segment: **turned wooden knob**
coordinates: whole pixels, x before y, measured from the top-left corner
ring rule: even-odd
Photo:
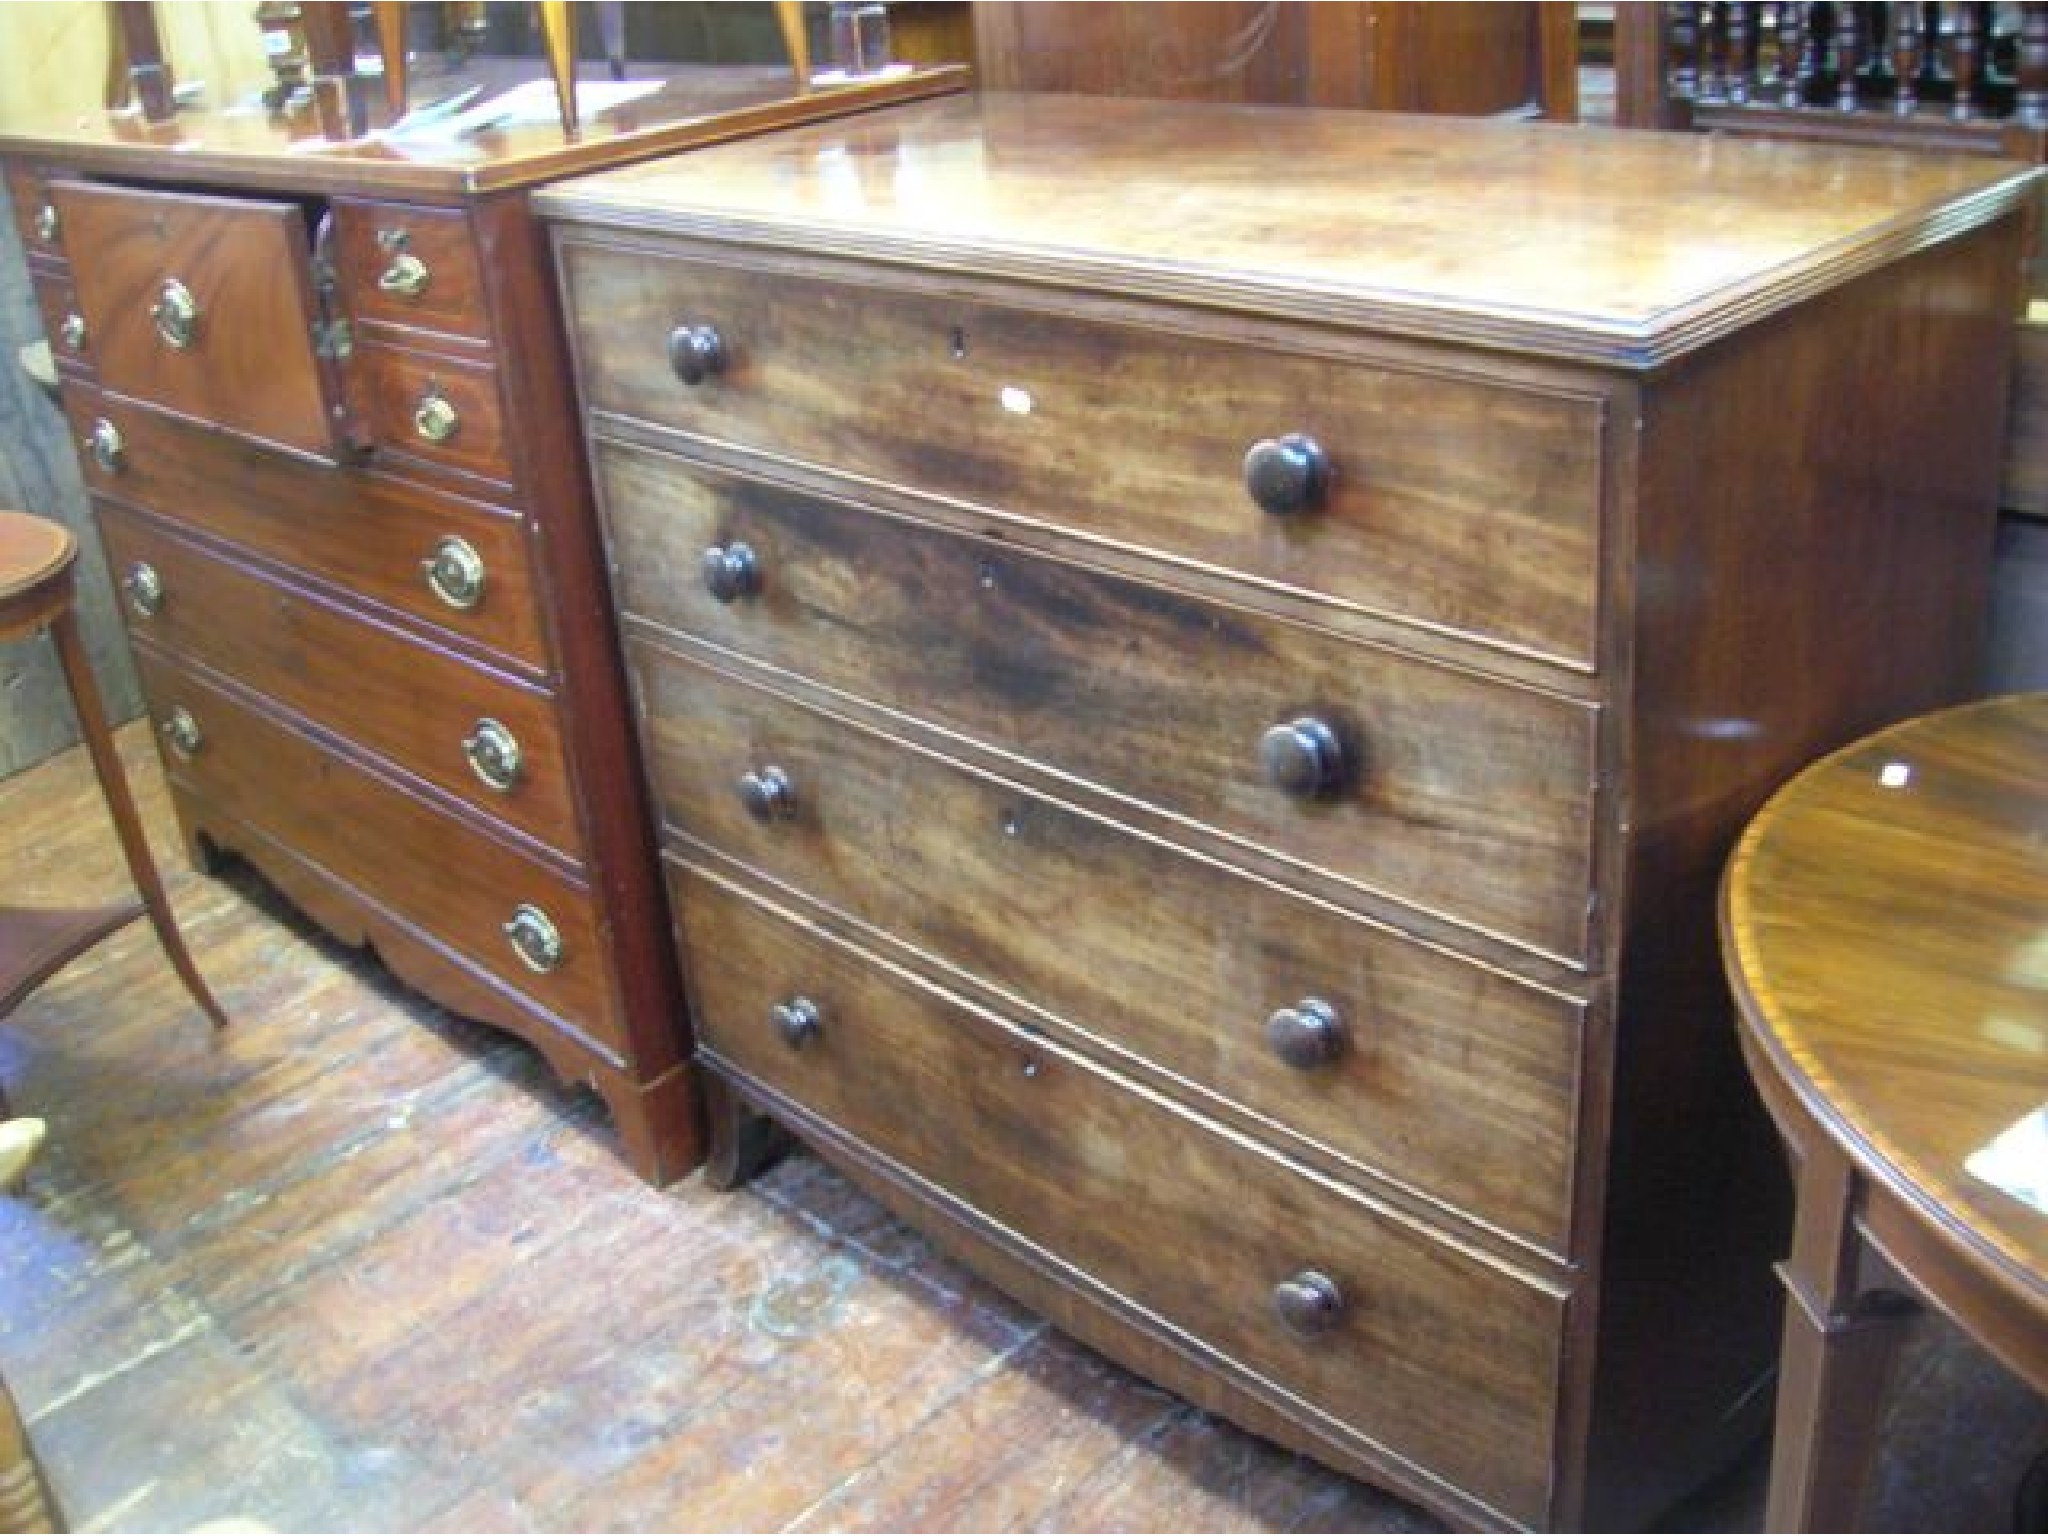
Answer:
[[[761,584],[758,558],[750,546],[742,542],[735,541],[725,545],[715,545],[705,550],[701,558],[702,579],[707,592],[721,603],[730,603],[740,598],[757,595]]]
[[[1328,1064],[1342,1055],[1347,1047],[1347,1037],[1341,1014],[1330,1003],[1311,997],[1271,1014],[1266,1025],[1267,1043],[1274,1054],[1289,1067],[1303,1071],[1310,1071]]]
[[[816,1039],[821,1032],[823,1022],[821,1010],[808,997],[798,996],[772,1006],[770,1012],[771,1023],[782,1040],[793,1049],[801,1049]]]
[[[1326,498],[1331,475],[1328,457],[1314,439],[1302,434],[1289,434],[1276,439],[1264,439],[1254,444],[1246,455],[1243,467],[1244,482],[1252,499],[1266,513],[1276,516],[1292,516],[1320,509]]]
[[[1274,786],[1293,796],[1311,797],[1332,793],[1344,785],[1347,769],[1342,743],[1334,730],[1323,720],[1306,716],[1269,728],[1260,739],[1260,757],[1265,776]]]
[[[757,821],[766,822],[787,819],[794,815],[796,804],[796,790],[792,780],[782,769],[771,765],[744,773],[738,782],[738,793],[748,813]]]
[[[1304,1270],[1276,1285],[1272,1293],[1273,1307],[1283,1326],[1298,1337],[1307,1339],[1328,1333],[1342,1321],[1346,1305],[1341,1290],[1333,1279],[1318,1271]]]
[[[724,342],[719,332],[713,326],[683,324],[671,331],[668,342],[668,359],[673,372],[684,385],[695,387],[723,371],[727,360]]]

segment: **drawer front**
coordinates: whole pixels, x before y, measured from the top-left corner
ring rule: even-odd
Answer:
[[[10,159],[6,166],[7,185],[14,218],[24,249],[31,256],[62,261],[66,253],[61,217],[49,195],[48,186],[54,176],[61,176],[47,167]]]
[[[464,212],[399,204],[338,202],[334,209],[338,280],[349,312],[358,321],[452,334],[483,341],[489,337],[479,266]]]
[[[506,450],[503,415],[494,367],[382,345],[364,343],[353,353],[362,383],[361,399],[376,452],[483,478],[502,488],[511,486],[512,474]]]
[[[609,979],[599,912],[588,890],[545,864],[437,810],[157,652],[145,639],[136,654],[168,775],[191,792],[281,843],[381,905],[443,949],[617,1055],[626,1045]],[[559,956],[550,969],[538,970],[519,957],[506,931],[524,906],[544,915],[559,937]],[[181,710],[198,734],[188,752],[171,741]]]
[[[90,334],[83,317],[75,287],[61,269],[36,269],[31,274],[38,308],[53,360],[62,367],[90,370],[94,361]]]
[[[309,465],[75,385],[66,389],[66,406],[90,488],[249,547],[270,559],[302,569],[395,611],[447,630],[536,671],[550,666],[524,523],[516,516],[419,489],[382,474]],[[110,469],[93,452],[94,434],[103,420],[121,445]]]
[[[255,438],[326,458],[334,454],[338,422],[313,345],[315,314],[310,275],[311,251],[304,217],[298,206],[60,182],[51,187],[82,308],[105,387]]]
[[[736,682],[677,654],[643,643],[629,646],[629,662],[645,709],[650,768],[667,825],[974,976],[1267,1121],[1562,1256],[1567,1246],[1581,1005],[1542,992],[851,724]],[[790,787],[787,815],[756,816],[739,793],[742,776],[773,773]]]
[[[922,293],[590,248],[572,241],[563,249],[589,403],[726,442],[1002,512],[1588,667],[1595,655],[1602,405],[1598,402]],[[712,326],[723,342],[725,369],[690,388],[669,367],[666,340],[677,325]],[[1257,447],[1260,487],[1273,512],[1251,496],[1247,465]],[[1321,496],[1315,462],[1290,439],[1307,438],[1321,452]]]
[[[679,465],[656,455],[605,445],[598,454],[612,536],[616,594],[626,612],[795,673],[1293,862],[1573,962],[1587,957],[1596,712],[1590,707],[1145,585],[842,505]],[[699,579],[703,550],[741,542],[753,551],[759,594],[721,603]],[[1305,765],[1336,781],[1315,794],[1280,788],[1272,772],[1301,785]]]
[[[556,707],[550,694],[435,651],[397,630],[365,619],[308,590],[288,586],[216,557],[131,513],[103,504],[99,513],[112,569],[122,589],[130,630],[173,653],[196,659],[570,857],[579,858],[580,843]],[[147,567],[155,593],[145,601],[138,598],[137,567]]]
[[[1562,1330],[1561,1303],[1109,1075],[1046,1041],[954,1003],[682,871],[674,883],[702,1040],[713,1053],[1177,1328],[1260,1379],[1523,1520],[1538,1521],[1546,1504]],[[1277,1318],[1275,1289],[1307,1270],[1329,1277],[1345,1300],[1331,1328],[1300,1338]],[[772,1010],[801,997],[817,1008],[817,1032],[794,1047],[779,1032]]]

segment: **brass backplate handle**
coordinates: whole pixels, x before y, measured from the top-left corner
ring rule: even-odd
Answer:
[[[165,597],[165,588],[159,572],[147,561],[136,561],[131,565],[123,579],[122,584],[133,610],[142,617],[153,617],[161,610]]]
[[[450,535],[438,540],[429,558],[420,562],[427,584],[437,599],[450,608],[466,611],[475,609],[483,599],[486,582],[486,568],[483,558],[468,541],[458,536]]]
[[[159,729],[165,741],[173,753],[182,760],[190,761],[201,748],[204,738],[200,725],[192,713],[181,705],[173,708],[161,723]]]
[[[495,719],[484,716],[478,720],[471,734],[463,739],[462,747],[465,757],[477,778],[490,789],[503,794],[512,790],[520,780],[523,769],[523,751],[513,731]]]
[[[200,316],[198,305],[190,290],[176,277],[165,279],[151,313],[158,336],[167,346],[180,350],[190,348],[196,339]]]
[[[529,903],[520,905],[503,930],[519,959],[531,970],[545,974],[559,968],[564,956],[564,943],[556,925],[541,908]]]
[[[383,292],[396,294],[406,298],[417,298],[427,289],[431,278],[431,270],[423,260],[407,252],[398,253],[377,279],[378,288]]]

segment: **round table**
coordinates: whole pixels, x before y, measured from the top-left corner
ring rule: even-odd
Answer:
[[[1936,1306],[2038,1390],[2048,1390],[2048,1214],[1966,1169],[1966,1159],[2048,1102],[2048,695],[2001,698],[1916,719],[1869,737],[1803,771],[1761,810],[1736,847],[1722,887],[1721,938],[1747,1065],[1787,1145],[1797,1192],[1791,1254],[1780,1269],[1787,1300],[1767,1522],[1772,1530],[1855,1529],[1891,1360],[1914,1301]]]

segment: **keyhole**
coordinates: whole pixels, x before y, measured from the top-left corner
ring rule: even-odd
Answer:
[[[949,340],[949,353],[955,361],[964,360],[968,350],[967,336],[964,328],[956,326],[951,329]]]
[[[1005,808],[1000,815],[999,824],[1003,835],[1014,839],[1020,835],[1022,823],[1020,813],[1014,808]]]
[[[976,572],[978,585],[985,590],[993,590],[997,585],[997,568],[993,560],[983,559],[977,562]]]

